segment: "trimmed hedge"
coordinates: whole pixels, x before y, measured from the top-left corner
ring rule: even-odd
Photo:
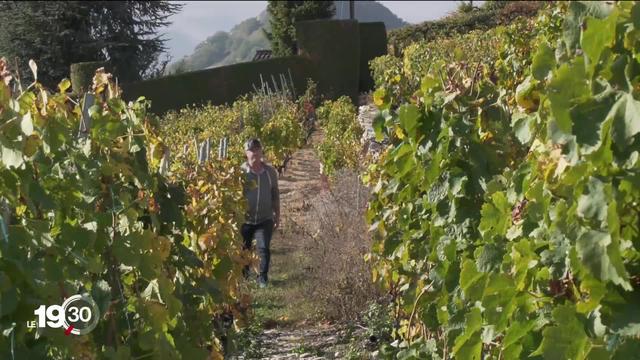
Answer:
[[[485,6],[467,13],[458,13],[439,20],[431,21],[427,21],[420,24],[405,27],[393,30],[389,32],[389,53],[400,56],[405,48],[413,42],[418,41],[431,41],[443,36],[448,37],[458,34],[464,34],[474,30],[484,30],[511,23],[516,18],[521,16],[532,17],[545,5],[545,2],[533,1],[491,1],[485,3]]]
[[[354,20],[310,20],[296,23],[296,36],[298,43],[298,55],[309,59],[314,67],[314,78],[318,85],[318,92],[328,99],[334,100],[343,95],[349,96],[353,101],[357,102],[360,71],[360,35],[358,22]]]
[[[369,60],[384,54],[386,50],[386,31],[383,23],[359,23],[353,20],[310,20],[296,23],[298,55],[276,58],[254,62],[249,62],[179,74],[122,85],[125,99],[130,100],[143,96],[151,100],[151,111],[158,114],[182,108],[188,105],[202,105],[208,103],[214,105],[231,104],[239,97],[253,91],[253,85],[259,86],[261,73],[265,81],[271,82],[271,75],[275,76],[279,85],[279,74],[286,74],[290,69],[297,94],[302,94],[306,88],[307,79],[311,78],[316,82],[318,94],[327,99],[333,100],[345,95],[349,96],[353,102],[357,102],[359,90],[367,91],[373,88],[373,82],[368,65]]]
[[[308,78],[312,77],[312,67],[309,60],[296,56],[289,56],[254,62],[241,63],[215,68],[174,75],[123,85],[124,97],[129,100],[133,100],[142,95],[151,100],[151,111],[157,114],[162,114],[169,110],[179,109],[189,105],[203,105],[207,103],[214,105],[231,104],[239,97],[253,91],[253,85],[260,86],[260,75],[271,84],[271,74],[275,77],[280,87],[279,74],[285,74],[288,78],[288,70],[290,70],[297,94],[302,94],[305,90]]]
[[[371,22],[367,23],[359,23],[360,33],[360,61],[359,92],[365,92],[371,90],[375,87],[375,85],[369,65],[369,61],[375,58],[387,54],[387,37],[385,25],[383,22]]]

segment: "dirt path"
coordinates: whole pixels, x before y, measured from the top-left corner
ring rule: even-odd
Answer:
[[[322,190],[323,186],[320,171],[320,162],[315,153],[314,146],[322,141],[322,135],[320,131],[314,131],[305,147],[295,152],[292,156],[284,173],[279,180],[281,199],[282,222],[289,220],[298,220],[303,214],[305,207],[305,200]]]
[[[342,339],[346,334],[347,330],[341,329],[328,325],[324,326],[316,324],[309,326],[304,326],[293,328],[281,328],[265,330],[258,340],[262,346],[261,355],[260,359],[308,359],[312,360],[327,359],[343,359],[345,353]]]
[[[344,326],[318,321],[314,312],[312,301],[301,290],[303,282],[307,280],[305,273],[305,258],[310,255],[300,239],[300,224],[304,223],[309,199],[325,189],[327,185],[320,173],[320,164],[313,147],[323,139],[320,131],[314,131],[305,147],[295,152],[289,162],[287,168],[279,180],[281,199],[281,227],[274,235],[271,245],[271,254],[270,283],[267,289],[254,289],[254,301],[253,308],[255,321],[259,323],[261,333],[252,341],[250,355],[245,349],[245,355],[236,358],[241,359],[257,358],[264,359],[335,359],[344,357],[344,347],[349,337],[349,330]]]
[[[315,153],[314,147],[322,141],[322,131],[315,130],[306,145],[292,155],[286,169],[279,179],[281,199],[281,226],[274,235],[271,245],[271,262],[269,288],[259,289],[253,285],[251,290],[254,295],[253,312],[254,324],[257,328],[249,344],[245,345],[244,354],[236,359],[342,359],[346,358],[355,337],[362,337],[363,331],[355,325],[343,323],[329,323],[322,320],[313,297],[309,292],[309,257],[313,255],[313,251],[304,240],[310,219],[312,206],[310,202],[315,196],[328,189],[329,185],[326,178],[320,172],[320,162]],[[373,136],[371,125],[376,112],[370,102],[362,99],[358,119],[365,130],[363,137],[363,145],[370,143]]]

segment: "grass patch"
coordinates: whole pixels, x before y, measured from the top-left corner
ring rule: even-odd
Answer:
[[[312,300],[305,297],[305,287],[308,286],[309,276],[305,270],[309,255],[305,255],[302,248],[289,247],[283,248],[278,246],[284,241],[295,236],[295,231],[290,228],[286,228],[274,235],[272,243],[271,266],[269,276],[269,284],[267,288],[260,289],[255,280],[249,280],[247,284],[253,296],[252,310],[254,322],[267,329],[277,327],[292,326],[319,318],[315,305]]]

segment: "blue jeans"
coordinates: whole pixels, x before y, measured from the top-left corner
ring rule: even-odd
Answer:
[[[244,249],[248,251],[251,247],[254,236],[257,244],[257,250],[260,257],[260,272],[259,276],[261,281],[268,281],[268,273],[270,261],[270,243],[272,236],[274,224],[273,220],[267,220],[256,225],[252,224],[243,224],[241,228],[241,233],[244,240]],[[249,265],[244,270],[246,276],[249,272]]]

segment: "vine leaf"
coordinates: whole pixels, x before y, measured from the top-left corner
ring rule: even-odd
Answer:
[[[604,19],[588,18],[586,21],[586,30],[582,33],[581,47],[591,62],[590,67],[593,71],[599,60],[602,52],[605,48],[613,45],[615,39],[617,18],[617,14],[613,13],[612,15]]]
[[[465,327],[464,333],[457,337],[453,349],[453,353],[457,359],[470,360],[477,360],[481,359],[482,344],[480,331],[482,327],[482,316],[479,308],[474,307],[466,316]]]
[[[573,103],[578,99],[582,97],[588,96],[589,90],[587,85],[584,61],[584,57],[577,57],[573,63],[565,63],[555,72],[553,77],[549,84],[548,95],[551,105],[551,109],[555,117],[558,128],[565,133],[570,133],[572,125],[571,119],[569,111]]]
[[[555,66],[555,58],[553,49],[549,45],[546,41],[543,41],[537,51],[533,57],[532,62],[531,69],[534,79],[541,81],[545,79],[553,69]]]
[[[612,246],[612,239],[610,234],[602,231],[592,230],[588,230],[581,235],[577,241],[576,247],[580,258],[584,264],[595,277],[604,281],[608,280],[622,286],[628,290],[632,289],[622,262],[618,246]]]
[[[590,349],[590,343],[583,325],[576,316],[576,312],[572,305],[560,305],[554,309],[552,314],[556,325],[548,327],[543,330],[543,341],[537,350],[529,356],[542,355],[544,359],[572,359],[574,360],[585,359]]]
[[[511,222],[511,207],[506,198],[503,192],[495,192],[491,198],[491,202],[485,203],[482,207],[481,214],[482,218],[479,227],[480,232],[484,236],[489,235],[504,235],[506,232]]]
[[[620,98],[612,110],[614,115],[613,130],[613,136],[615,143],[621,146],[629,142],[629,139],[636,135],[640,130],[640,101],[635,100],[632,95],[627,93],[627,94]]]
[[[606,193],[610,192],[610,190],[605,188],[603,182],[594,177],[590,177],[587,187],[588,189],[588,194],[579,196],[577,212],[580,217],[588,219],[595,219],[601,221],[605,221],[607,214],[607,197]]]

